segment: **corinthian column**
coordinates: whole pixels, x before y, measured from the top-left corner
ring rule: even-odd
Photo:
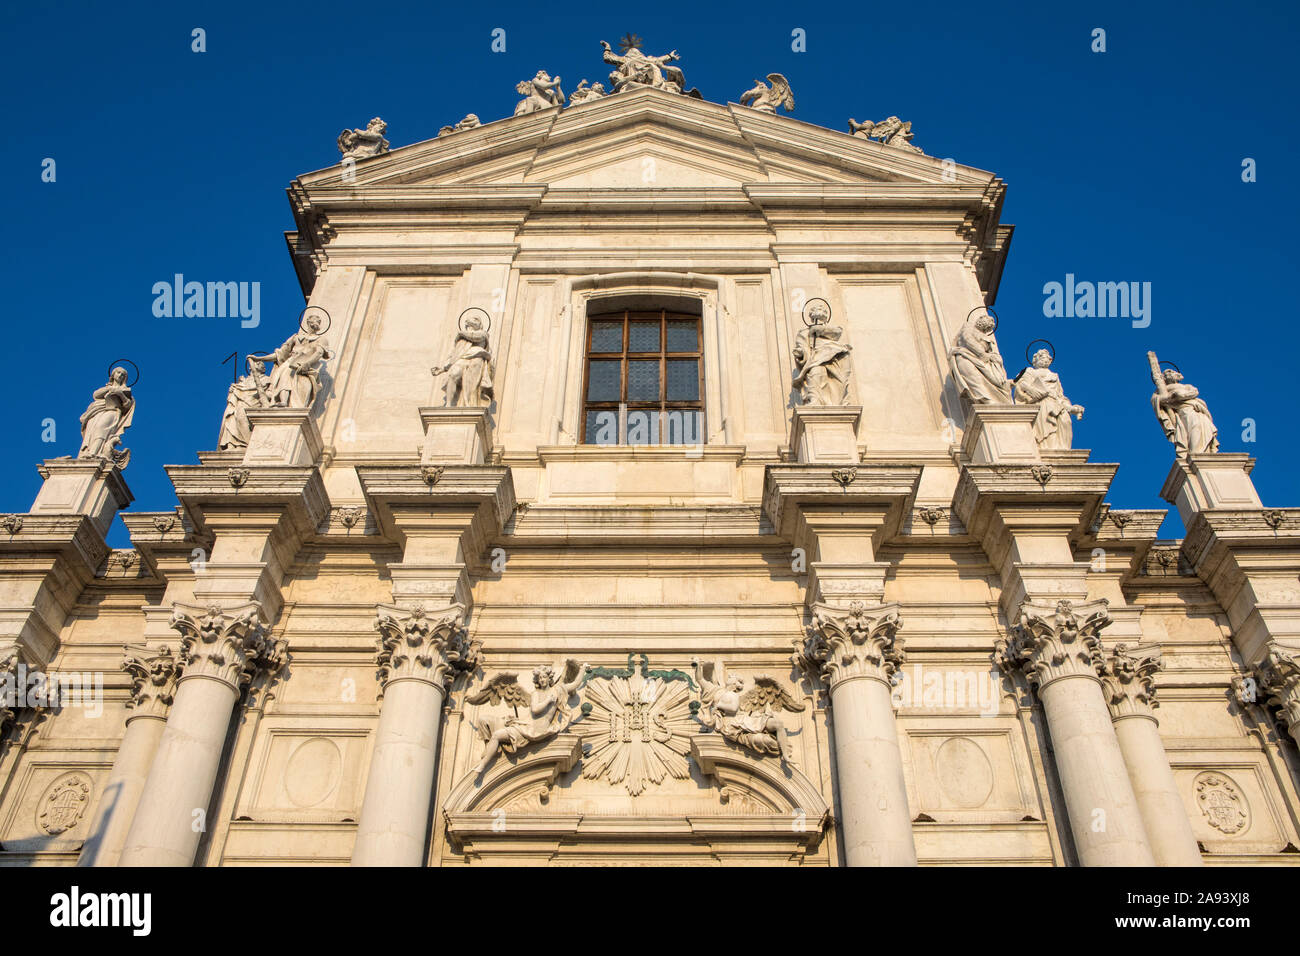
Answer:
[[[890,677],[903,660],[903,642],[896,636],[901,624],[897,604],[871,605],[854,601],[845,609],[816,603],[812,610],[813,623],[806,640],[798,644],[794,662],[827,685],[830,697],[839,801],[839,816],[848,866],[893,866],[917,864],[891,693]]]
[[[118,864],[122,866],[192,866],[206,818],[233,710],[242,688],[260,672],[277,671],[285,660],[284,642],[273,642],[266,633],[259,603],[252,602],[228,610],[214,604],[205,609],[175,604],[171,625],[182,634],[180,659],[182,668],[171,710]]]
[[[1154,708],[1158,706],[1154,678],[1163,665],[1156,647],[1130,649],[1119,643],[1103,666],[1103,686],[1115,731],[1156,864],[1162,866],[1201,866],[1203,862],[1185,806],[1178,792],[1166,752],[1159,734]]]
[[[1048,726],[1075,846],[1081,863],[1086,866],[1153,865],[1154,861],[1133,788],[1102,691],[1100,676],[1102,657],[1098,632],[1111,622],[1105,599],[1076,605],[1066,599],[1053,604],[1023,603],[1010,640],[998,642],[996,656],[1004,669],[1022,668],[1030,684],[1036,689]]]
[[[105,784],[87,840],[78,861],[79,866],[113,867],[117,865],[164,731],[175,693],[179,662],[168,645],[157,649],[127,646],[122,666],[132,679],[131,697],[127,704],[131,710],[113,767]]]
[[[380,717],[352,859],[353,866],[419,866],[423,863],[428,832],[444,692],[459,672],[474,669],[479,659],[478,643],[469,643],[463,624],[465,607],[455,604],[429,615],[420,604],[409,610],[381,604],[375,625],[380,634],[378,658],[382,700]]]

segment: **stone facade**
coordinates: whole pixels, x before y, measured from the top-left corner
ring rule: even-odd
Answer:
[[[608,53],[612,91],[565,105],[558,77],[524,81],[535,104],[506,120],[457,124],[430,140],[390,149],[381,129],[344,133],[341,164],[294,180],[289,248],[312,316],[233,386],[225,419],[216,395],[197,463],[168,467],[180,506],[161,512],[122,511],[134,548],[112,551],[103,532],[132,497],[112,454],[46,461],[46,484],[32,509],[5,517],[0,535],[0,661],[8,674],[102,675],[102,708],[15,698],[0,714],[0,864],[162,865],[791,864],[818,865],[1296,863],[1300,716],[1300,509],[1265,509],[1254,493],[1247,456],[1179,449],[1164,493],[1188,527],[1184,541],[1156,540],[1164,511],[1116,510],[1104,501],[1116,468],[1069,447],[1070,403],[1043,366],[1040,392],[1014,401],[985,309],[994,301],[1012,230],[999,220],[1005,185],[993,174],[925,156],[900,120],[891,137],[833,132],[775,112],[795,102],[779,73],[745,95],[759,108],[700,100],[669,60]],[[666,310],[698,321],[703,432],[689,445],[584,441],[587,350],[593,316]],[[1087,402],[1088,381],[1070,381],[1070,395]]]

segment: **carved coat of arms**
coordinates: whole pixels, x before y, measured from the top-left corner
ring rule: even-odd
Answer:
[[[37,822],[41,830],[50,835],[58,835],[74,828],[79,822],[87,809],[91,788],[91,781],[85,774],[74,772],[65,775],[56,780],[45,793],[38,807]]]
[[[1223,775],[1214,773],[1205,773],[1198,776],[1195,784],[1199,806],[1212,827],[1226,834],[1233,835],[1244,830],[1249,820],[1249,813],[1244,798],[1233,782]]]

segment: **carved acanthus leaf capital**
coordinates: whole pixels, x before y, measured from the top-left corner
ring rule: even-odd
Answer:
[[[429,613],[421,604],[409,609],[381,605],[378,609],[375,626],[379,633],[377,658],[381,690],[394,680],[414,679],[444,687],[449,686],[458,674],[474,670],[481,661],[481,642],[470,640],[464,624],[465,606],[454,604]]]
[[[1258,668],[1258,678],[1261,690],[1266,697],[1264,704],[1274,710],[1279,722],[1285,724],[1289,731],[1300,741],[1300,651],[1271,641],[1266,654]]]
[[[252,602],[227,610],[216,604],[200,607],[175,604],[170,625],[182,635],[180,660],[183,670],[181,678],[204,676],[223,681],[236,690],[248,683],[260,672],[275,672],[286,660],[286,642],[271,640],[265,625],[260,604]]]
[[[841,681],[859,677],[871,678],[890,683],[893,674],[905,659],[903,641],[898,632],[902,624],[897,604],[868,605],[863,602],[852,602],[847,608],[818,604],[813,607],[812,620],[806,639],[797,642],[793,662],[813,677],[820,677],[832,691]]]
[[[1159,706],[1156,698],[1155,675],[1164,667],[1158,648],[1130,648],[1121,643],[1115,646],[1110,656],[1103,661],[1102,679],[1112,719],[1134,716],[1154,717],[1154,709]]]
[[[1055,605],[1024,602],[1008,639],[996,642],[995,657],[1004,670],[1022,669],[1030,683],[1040,689],[1049,682],[1064,677],[1077,676],[1100,677],[1104,662],[1098,633],[1112,621],[1106,599],[1076,605],[1068,600],[1059,600]]]
[[[169,645],[153,648],[142,645],[125,645],[121,667],[132,679],[131,697],[127,705],[133,712],[132,716],[167,717],[175,694],[175,686],[181,670],[181,663]]]

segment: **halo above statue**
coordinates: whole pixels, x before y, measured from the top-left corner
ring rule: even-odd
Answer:
[[[975,313],[983,311],[993,319],[994,325],[993,332],[996,333],[999,323],[999,319],[997,314],[992,308],[983,306],[972,309],[968,314],[967,321],[971,320]]]
[[[1028,365],[1033,365],[1033,350],[1035,345],[1042,343],[1046,346],[1051,357],[1051,361],[1055,361],[1055,350],[1053,344],[1048,340],[1041,338],[1030,341],[1025,350],[1026,361]]]
[[[806,327],[812,327],[813,323],[808,319],[807,315],[809,307],[815,302],[821,302],[825,307],[828,323],[833,313],[830,304],[823,298],[818,297],[807,301],[801,315],[802,319]]]
[[[1181,370],[1174,362],[1166,360],[1161,360],[1159,364],[1163,372],[1164,371],[1172,370],[1181,375]]]
[[[491,325],[491,319],[490,315],[486,310],[476,307],[472,307],[462,312],[457,321],[458,330],[462,332],[466,332],[466,317],[472,313],[481,314],[486,320],[486,324],[483,330],[485,332],[490,331]]]
[[[111,381],[113,369],[128,364],[135,373],[135,379],[128,378],[127,387],[133,387],[138,381],[140,374],[138,367],[135,363],[128,359],[118,359],[109,364],[109,378]]]
[[[300,330],[309,334],[323,334],[328,331],[332,323],[331,317],[327,310],[319,306],[309,306],[300,313],[299,326]],[[306,328],[305,324],[308,313],[324,316],[324,327],[317,332],[311,332]]]

